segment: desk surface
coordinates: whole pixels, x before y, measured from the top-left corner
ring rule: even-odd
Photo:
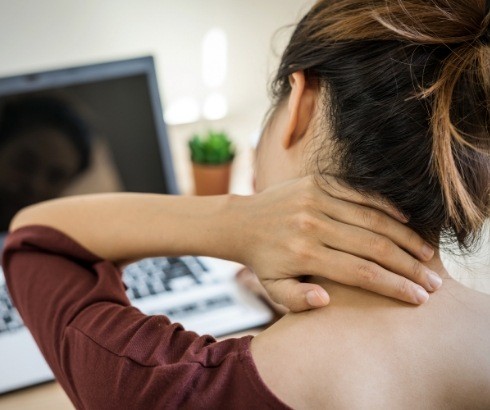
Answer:
[[[4,396],[0,397],[0,409],[18,410],[51,409],[49,410],[72,409],[73,406],[61,387],[57,382],[50,382],[48,383],[8,394]]]
[[[58,410],[73,409],[71,402],[61,387],[57,382],[51,382],[7,394],[0,397],[0,410],[37,410],[41,409]],[[222,338],[218,338],[218,340],[223,340],[227,338],[232,338],[258,334],[263,328],[257,328],[245,332],[235,333]]]

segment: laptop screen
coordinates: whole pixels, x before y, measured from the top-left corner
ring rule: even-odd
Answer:
[[[169,149],[152,58],[143,58],[0,79],[0,232],[8,231],[9,222],[18,210],[26,206],[49,199],[77,194],[129,191],[134,192],[177,193]]]

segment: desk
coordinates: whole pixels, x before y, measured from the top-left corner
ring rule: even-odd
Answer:
[[[57,382],[50,382],[45,384],[10,393],[0,397],[0,410],[37,410],[41,409],[60,410],[73,409],[71,402],[61,387]],[[218,338],[218,340],[223,340],[227,338],[237,338],[248,335],[256,335],[264,328],[257,328],[245,332],[235,333],[222,338]]]

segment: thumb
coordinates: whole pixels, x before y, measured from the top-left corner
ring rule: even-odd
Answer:
[[[269,280],[262,282],[265,288],[272,300],[287,307],[293,312],[300,312],[326,306],[330,301],[329,295],[321,286],[307,283],[302,283],[295,279],[289,278],[287,279]]]

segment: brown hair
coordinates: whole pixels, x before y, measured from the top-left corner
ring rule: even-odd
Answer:
[[[325,112],[333,128],[333,138],[338,160],[335,175],[360,191],[379,194],[388,199],[410,218],[410,225],[435,246],[443,239],[457,240],[461,248],[469,248],[477,236],[490,209],[490,6],[483,0],[322,0],[317,2],[297,26],[282,58],[272,89],[276,105],[290,94],[289,75],[299,70],[304,70],[307,80],[321,83]],[[332,174],[322,155],[327,151],[319,149],[317,160],[319,175]]]

